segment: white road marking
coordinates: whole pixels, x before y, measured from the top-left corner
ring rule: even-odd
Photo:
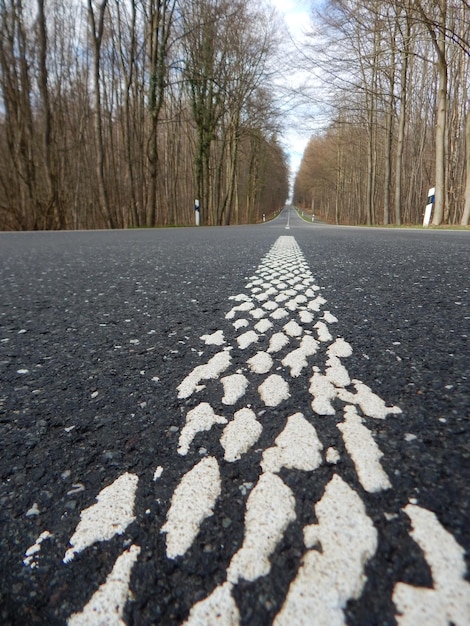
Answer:
[[[206,345],[227,346],[204,365],[196,366],[178,386],[178,398],[183,400],[204,389],[203,381],[214,379],[223,383],[223,404],[232,405],[241,399],[252,381],[241,372],[253,372],[261,401],[268,407],[276,407],[290,397],[289,382],[283,376],[295,378],[307,369],[315,423],[323,423],[316,416],[335,415],[335,424],[343,402],[344,420],[337,424],[364,490],[372,493],[391,487],[380,461],[382,455],[362,415],[378,419],[402,412],[398,407],[390,407],[365,384],[351,377],[341,360],[352,355],[352,347],[343,338],[333,338],[328,325],[339,322],[334,315],[322,309],[325,302],[293,237],[280,237],[264,258],[246,288],[252,291],[229,298],[237,303],[224,317],[232,321],[225,333],[222,329],[200,337]],[[206,598],[193,606],[186,624],[192,626],[239,625],[241,619],[233,590],[242,578],[251,582],[270,573],[272,556],[290,524],[297,518],[294,494],[278,474],[284,468],[293,471],[315,471],[322,463],[323,444],[308,417],[296,412],[290,417],[270,448],[256,450],[253,458],[261,460],[262,473],[253,489],[253,482],[245,482],[237,488],[246,500],[245,529],[242,546],[231,558],[225,580]],[[312,624],[312,615],[317,625],[343,625],[345,603],[361,594],[366,577],[364,567],[377,549],[377,533],[360,497],[335,473],[319,502],[313,503],[318,523],[304,527],[304,540],[307,551],[274,623],[279,626]],[[419,589],[400,583],[396,585],[393,598],[401,614],[398,619],[400,626],[417,623],[446,624],[451,621],[458,626],[469,623],[469,583],[464,580],[465,568],[462,549],[440,525],[433,514],[410,504],[405,510],[413,524],[412,535],[422,549],[433,573],[434,589]],[[183,477],[174,491],[162,532],[166,534],[166,554],[171,560],[185,554],[191,547],[207,517],[212,515],[222,487],[219,463],[214,456],[199,461]],[[262,439],[263,427],[250,405],[236,412],[229,424],[230,411],[218,416],[207,401],[188,411],[179,440],[179,454],[188,454],[196,433],[210,431],[215,424],[226,424],[220,438],[226,462],[235,463]],[[63,561],[70,561],[79,550],[123,532],[133,518],[136,478],[134,488],[127,496],[119,490],[127,508],[119,513],[105,503],[114,484],[100,492],[97,504],[85,510]],[[134,546],[119,558],[105,584],[96,592],[82,613],[71,617],[79,623],[123,624],[122,615],[129,592],[130,572],[141,548]],[[341,459],[337,449],[328,446],[324,457],[332,472]],[[254,409],[269,422],[269,410],[259,410],[259,400],[250,398]],[[246,364],[239,365],[236,346],[247,353]],[[284,331],[267,335],[278,320]],[[232,365],[231,350],[238,360],[232,371],[221,377]],[[291,383],[298,393],[302,380]],[[158,480],[163,468],[157,468],[153,479]],[[264,344],[256,354],[253,344]],[[38,554],[35,545],[27,557]],[[290,352],[278,354],[290,345]],[[277,427],[272,418],[268,427]]]
[[[233,421],[226,426],[223,432],[220,440],[225,452],[224,459],[230,462],[236,461],[254,445],[258,439],[262,431],[262,425],[256,420],[256,416],[251,409],[245,408],[235,413]]]
[[[250,301],[250,299],[248,295],[243,293],[241,293],[234,296],[229,296],[229,300],[237,301],[242,302],[246,302]]]
[[[335,448],[331,447],[329,447],[326,452],[326,462],[330,464],[336,464],[340,461],[340,456],[338,452]]]
[[[278,304],[275,302],[271,300],[269,301],[268,301],[263,304],[263,308],[267,310],[265,311],[273,311],[277,309],[278,308]]]
[[[358,414],[354,406],[349,405],[344,408],[344,421],[337,424],[337,428],[341,431],[346,448],[354,463],[359,480],[366,491],[373,493],[391,488],[391,484],[386,473],[381,466],[380,459],[383,455],[373,437],[371,432],[363,425],[362,419]]]
[[[323,317],[323,318],[326,322],[330,324],[339,322],[338,321],[338,319],[328,311],[325,311]]]
[[[213,333],[209,335],[204,335],[200,337],[205,343],[207,345],[215,345],[219,346],[224,344],[225,343],[224,334],[222,330],[218,330]]]
[[[161,476],[163,472],[163,468],[162,466],[158,466],[155,470],[153,477],[153,481],[154,481],[158,480]]]
[[[315,329],[317,329],[317,333],[318,339],[321,342],[329,342],[333,340],[333,338],[330,332],[329,331],[328,327],[324,322],[318,321],[314,326]]]
[[[414,626],[419,623],[428,626],[446,626],[451,623],[457,626],[468,626],[470,622],[470,583],[464,579],[467,570],[464,557],[465,551],[448,531],[442,526],[434,513],[418,506],[410,504],[403,509],[412,522],[412,530],[410,534],[423,551],[426,560],[431,570],[434,585],[433,589],[416,587],[400,582],[394,587],[393,600],[399,612],[397,619],[399,626]]]
[[[237,341],[239,348],[243,350],[249,347],[253,343],[257,343],[259,336],[254,330],[250,330],[237,337]]]
[[[182,381],[178,387],[178,399],[184,399],[190,397],[198,388],[200,381],[218,378],[229,366],[231,361],[231,357],[229,351],[222,351],[213,356],[208,362],[207,364],[198,366]]]
[[[274,407],[280,404],[284,400],[290,397],[289,386],[287,382],[280,376],[276,374],[271,374],[258,388],[259,394],[263,402],[270,407]]]
[[[342,338],[339,337],[331,344],[327,350],[328,357],[335,357],[346,358],[352,355],[352,349],[351,345]]]
[[[314,300],[310,301],[307,308],[315,312],[319,312],[322,305],[326,303],[326,300],[321,296],[317,296]]]
[[[237,605],[231,594],[233,586],[230,582],[226,582],[222,585],[216,587],[212,594],[203,600],[195,604],[191,609],[189,617],[183,626],[238,626],[240,622],[240,616]]]
[[[262,318],[266,316],[267,312],[262,308],[258,308],[254,309],[249,312],[252,317],[256,320],[260,320]]]
[[[119,477],[110,485],[104,488],[96,498],[98,503],[82,511],[80,521],[74,533],[69,542],[72,547],[66,551],[63,561],[65,563],[72,561],[76,554],[95,543],[109,540],[117,534],[122,534],[134,520],[134,503],[138,480],[138,475],[126,473]]]
[[[213,456],[203,459],[184,476],[176,488],[172,498],[171,505],[167,515],[167,520],[160,532],[166,532],[167,556],[173,559],[184,554],[190,547],[199,531],[201,524],[205,519],[213,514],[213,508],[221,491],[221,482],[219,468],[217,461]]]
[[[252,371],[259,374],[264,374],[270,371],[273,364],[273,360],[269,354],[265,352],[260,351],[246,362]]]
[[[111,572],[103,585],[101,585],[81,612],[71,615],[67,622],[68,626],[124,626],[123,614],[126,603],[130,597],[129,584],[132,568],[141,550],[139,546],[133,545],[117,559]]]
[[[247,378],[242,374],[232,374],[221,379],[224,391],[224,395],[221,402],[226,405],[233,405],[245,394],[248,384]]]
[[[269,344],[268,353],[274,353],[282,350],[285,346],[289,344],[289,339],[284,333],[278,332],[271,336]]]
[[[311,471],[317,468],[322,462],[321,451],[323,447],[318,437],[315,429],[304,417],[301,413],[296,413],[288,418],[287,423],[284,429],[275,441],[275,446],[265,450],[263,454],[261,465],[264,472],[278,473],[283,467],[290,469],[296,469],[304,471]]]
[[[338,357],[334,356],[330,356],[326,362],[327,367],[325,374],[327,379],[336,387],[345,387],[349,385],[351,381],[347,370]]]
[[[273,327],[273,323],[268,319],[264,318],[259,321],[254,327],[257,332],[261,334],[265,333]]]
[[[306,334],[302,339],[299,347],[286,355],[282,361],[282,365],[290,368],[290,373],[292,377],[298,377],[303,369],[308,366],[308,362],[307,357],[312,356],[317,352],[319,344],[314,338]]]
[[[315,512],[318,519],[318,525],[307,526],[304,530],[304,537],[307,548],[314,548],[307,552],[296,577],[290,586],[285,603],[273,622],[274,626],[309,626],[313,623],[318,626],[339,626],[345,623],[343,609],[349,600],[360,596],[365,581],[364,565],[375,553],[377,545],[377,532],[366,513],[364,505],[358,495],[338,476],[334,476],[326,488],[323,497],[315,506]]]
[[[249,326],[249,323],[247,319],[241,318],[233,322],[233,327],[238,330],[238,329]]]
[[[179,439],[178,453],[181,455],[186,455],[193,440],[197,433],[210,430],[214,424],[226,424],[228,420],[224,417],[216,414],[209,403],[205,402],[200,404],[188,412],[186,418],[186,423],[181,432]]]
[[[304,310],[301,310],[299,314],[300,321],[304,324],[310,324],[313,322],[314,318],[313,314],[308,311]]]
[[[301,326],[294,320],[292,320],[288,322],[288,323],[284,325],[283,329],[286,334],[287,335],[291,337],[298,337],[302,335],[303,330]]]
[[[261,475],[256,485],[250,494],[247,501],[245,519],[245,534],[243,544],[239,551],[233,556],[227,572],[227,578],[229,582],[235,583],[241,578],[252,581],[269,573],[271,565],[269,559],[283,535],[289,523],[295,519],[295,499],[291,491],[278,476],[270,473]]]
[[[332,402],[337,395],[337,390],[327,377],[317,372],[315,372],[310,380],[309,392],[313,395],[312,407],[313,411],[319,415],[334,415],[335,411]]]
[[[256,308],[255,307],[254,303],[249,300],[248,300],[239,305],[232,308],[225,316],[226,319],[233,319],[238,312],[247,312],[254,308]]]
[[[286,317],[289,315],[287,311],[283,308],[278,308],[272,313],[271,313],[270,317],[275,320],[280,320]]]
[[[46,530],[40,534],[35,543],[26,550],[25,555],[23,562],[25,566],[29,566],[33,568],[37,567],[37,557],[41,549],[41,545],[44,540],[50,538],[53,536],[50,532]]]
[[[384,400],[378,396],[366,385],[359,380],[354,379],[352,382],[356,390],[356,395],[344,389],[338,389],[338,397],[346,403],[355,404],[359,405],[366,416],[378,419],[384,419],[391,414],[401,414],[401,409],[395,406],[391,407],[386,407]]]

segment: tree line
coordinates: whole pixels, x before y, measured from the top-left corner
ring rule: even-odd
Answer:
[[[436,225],[443,223],[468,225],[470,218],[470,123],[469,100],[470,78],[470,3],[465,0],[328,0],[317,18],[318,28],[310,34],[310,44],[306,54],[310,66],[327,82],[329,123],[325,129],[312,137],[306,149],[294,186],[294,201],[304,207],[312,207],[316,214],[331,222],[359,224],[422,223],[428,190],[435,187],[435,198],[432,223]]]
[[[288,162],[279,140],[280,116],[274,97],[273,78],[278,48],[274,14],[261,3],[243,0],[0,0],[0,229],[69,229],[137,227],[194,223],[195,203],[197,199],[201,223],[210,225],[254,222],[282,206],[288,194]]]

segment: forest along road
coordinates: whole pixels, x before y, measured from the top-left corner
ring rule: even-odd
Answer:
[[[0,233],[1,312],[0,353],[1,372],[0,613],[1,624],[312,625],[354,624],[445,625],[469,626],[470,620],[470,380],[469,233],[349,228],[306,223],[287,209],[272,223],[248,227],[66,233]]]

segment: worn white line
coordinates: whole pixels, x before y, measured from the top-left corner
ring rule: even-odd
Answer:
[[[299,348],[296,349],[287,354],[282,361],[282,365],[290,368],[290,375],[293,377],[298,377],[301,373],[302,369],[306,368],[308,365],[307,357],[312,356],[317,352],[319,345],[315,339],[309,335],[305,335],[302,339]]]
[[[315,371],[310,381],[309,391],[313,396],[312,407],[313,411],[319,415],[334,415],[335,411],[332,402],[337,395],[337,390],[327,377]]]
[[[67,622],[68,626],[124,626],[123,614],[126,603],[130,598],[129,585],[132,568],[142,550],[134,544],[117,559],[111,572],[103,585],[101,585],[81,612],[72,614]]]
[[[426,560],[431,570],[434,585],[433,589],[416,587],[400,582],[394,587],[393,600],[398,610],[397,623],[401,626],[414,626],[419,623],[428,626],[446,626],[451,623],[457,626],[468,626],[470,622],[470,584],[465,578],[467,571],[464,557],[465,551],[448,531],[442,526],[434,513],[418,506],[410,504],[403,509],[412,522],[411,536],[422,549]]]
[[[272,335],[270,339],[269,344],[268,353],[272,353],[279,352],[284,347],[289,344],[289,339],[284,333],[278,332]]]
[[[388,489],[392,486],[387,475],[381,465],[380,460],[383,455],[373,437],[371,432],[363,425],[362,419],[358,414],[354,406],[349,405],[344,408],[344,422],[337,424],[337,428],[341,431],[346,448],[354,463],[359,480],[366,491],[372,493]]]
[[[285,428],[275,440],[275,446],[265,450],[263,454],[261,465],[264,472],[278,473],[283,467],[290,469],[296,469],[304,471],[311,471],[317,468],[322,462],[321,451],[323,447],[318,437],[315,429],[304,417],[301,413],[296,413],[288,418]]]
[[[322,305],[326,303],[326,301],[323,297],[319,295],[314,300],[310,301],[307,308],[315,312],[319,312]]]
[[[289,386],[287,382],[279,375],[275,374],[271,374],[258,388],[259,395],[266,406],[273,407],[277,406],[284,400],[290,397]]]
[[[360,596],[365,581],[364,565],[375,553],[377,545],[377,533],[372,522],[366,514],[364,505],[358,495],[338,476],[334,476],[326,488],[323,497],[314,507],[319,524],[308,526],[304,529],[304,537],[307,548],[313,548],[306,553],[297,575],[291,584],[283,607],[273,622],[274,626],[309,626],[313,623],[318,626],[338,626],[345,623],[343,609],[349,600]]]
[[[219,346],[224,344],[225,343],[224,334],[222,330],[219,330],[209,335],[204,335],[199,338],[204,341],[206,345],[215,345]]]
[[[226,424],[228,420],[224,417],[216,414],[209,403],[205,402],[200,404],[188,412],[186,418],[186,423],[181,432],[179,439],[178,453],[182,455],[186,455],[193,440],[197,433],[210,430],[214,424]]]
[[[327,352],[328,356],[330,357],[346,358],[352,355],[352,349],[351,345],[342,338],[339,337],[328,347]]]
[[[264,318],[259,321],[254,327],[257,332],[261,334],[265,333],[273,327],[273,323],[268,319]]]
[[[186,474],[185,474],[175,490],[167,516],[166,522],[160,531],[166,533],[167,555],[170,559],[184,554],[190,547],[199,531],[201,525],[204,520],[213,514],[213,508],[221,491],[221,482],[219,468],[217,461],[214,457],[209,457],[202,460]]]
[[[228,312],[226,319],[249,313],[233,322],[235,330],[246,329],[234,339],[241,350],[249,349],[273,328],[273,321],[282,321],[283,331],[267,336],[270,345],[247,359],[247,367],[254,375],[268,375],[258,387],[259,396],[267,407],[276,407],[290,397],[289,383],[279,374],[271,373],[278,363],[289,369],[291,377],[298,377],[309,365],[309,358],[321,351],[323,368],[313,365],[309,385],[313,412],[323,416],[335,414],[334,400],[345,402],[344,422],[338,425],[363,487],[369,492],[388,488],[390,483],[380,463],[381,452],[357,411],[356,406],[368,417],[382,418],[400,411],[397,407],[389,407],[362,382],[352,379],[341,360],[352,355],[352,347],[343,339],[333,337],[328,326],[339,321],[328,311],[321,310],[327,301],[320,295],[298,245],[293,237],[280,237],[258,267],[246,288],[251,290],[251,296],[240,294],[233,298],[238,304]],[[358,495],[335,475],[326,488],[324,496],[315,508],[319,524],[305,528],[305,540],[308,551],[277,620],[278,624],[310,624],[313,614],[317,623],[327,625],[344,622],[343,609],[348,600],[360,594],[365,579],[364,564],[376,551],[377,534]],[[238,624],[240,617],[231,591],[240,579],[253,580],[268,573],[271,567],[270,558],[288,525],[295,517],[293,494],[277,475],[282,469],[313,471],[322,463],[323,446],[312,424],[301,413],[290,416],[273,446],[263,452],[261,463],[263,473],[247,501],[243,545],[232,558],[225,583],[216,588],[210,596],[193,607],[188,624],[215,624],[227,618],[227,624]],[[220,439],[226,461],[236,462],[259,440],[263,428],[251,408],[236,412],[233,420],[226,426]],[[237,402],[243,395],[248,381],[241,373],[245,368],[222,379],[225,403]],[[340,460],[337,450],[329,446],[324,460],[332,466]],[[293,348],[279,359],[275,356],[291,343]],[[316,332],[316,339],[312,335],[312,327]]]
[[[327,379],[336,387],[345,387],[349,385],[351,381],[347,370],[338,357],[334,356],[331,356],[327,359],[326,364],[327,366],[325,374]]]
[[[41,549],[41,545],[44,540],[50,538],[53,536],[50,532],[46,530],[40,534],[35,543],[27,549],[25,553],[25,557],[23,561],[24,565],[29,566],[33,568],[37,567],[37,557]]]
[[[329,331],[328,327],[324,322],[318,321],[314,326],[314,327],[317,331],[318,340],[321,342],[329,342],[333,340],[333,338],[330,332]]]
[[[241,578],[252,581],[269,573],[271,565],[269,559],[283,535],[289,523],[295,519],[295,499],[291,491],[278,476],[270,473],[261,475],[256,485],[250,494],[247,501],[245,519],[245,534],[243,544],[239,551],[233,556],[226,576],[229,582],[235,583]]]
[[[330,324],[339,322],[338,321],[338,319],[328,311],[325,311],[323,317],[323,318],[326,322]]]
[[[234,405],[239,399],[243,397],[248,386],[248,379],[242,374],[232,374],[221,379],[224,391],[224,395],[221,402],[226,405]]]
[[[246,362],[253,373],[264,374],[269,372],[273,364],[273,359],[268,353],[260,351]]]
[[[236,603],[231,594],[233,587],[231,582],[225,582],[224,584],[215,588],[211,595],[197,603],[191,609],[190,614],[183,626],[238,626],[240,622],[240,614]]]
[[[250,330],[237,337],[237,341],[239,348],[243,350],[248,348],[252,344],[258,342],[259,336],[255,331]]]
[[[275,320],[280,320],[285,318],[288,317],[289,313],[283,308],[278,308],[272,313],[271,313],[270,317]]]
[[[231,361],[231,357],[229,351],[227,350],[218,353],[211,358],[207,364],[198,366],[182,381],[178,387],[178,399],[184,399],[190,397],[193,393],[199,389],[200,381],[218,378],[229,366]]]
[[[286,334],[287,335],[291,337],[299,337],[302,335],[303,331],[302,327],[294,320],[289,321],[286,325],[284,325],[283,329]]]
[[[249,326],[249,324],[248,320],[243,318],[239,318],[234,322],[233,323],[234,328],[237,330]]]
[[[251,409],[245,408],[235,413],[233,421],[226,426],[223,432],[220,440],[225,452],[224,459],[230,462],[236,461],[255,444],[262,432],[262,425],[257,421],[255,413]]]
[[[126,473],[118,478],[110,485],[104,488],[96,498],[98,503],[82,511],[80,521],[74,533],[69,542],[72,547],[66,551],[63,561],[65,563],[71,562],[75,555],[96,542],[108,540],[118,534],[122,534],[134,519],[134,503],[138,480],[137,475]]]
[[[256,308],[255,307],[254,303],[250,300],[244,302],[243,303],[232,308],[225,316],[226,319],[232,319],[235,317],[237,313],[242,312],[247,312],[254,308]]]
[[[366,416],[378,419],[384,419],[391,414],[401,414],[401,409],[395,406],[389,407],[386,406],[384,400],[377,395],[366,385],[359,380],[353,379],[352,382],[356,390],[356,395],[344,389],[338,389],[338,396],[342,401],[346,403],[359,405]]]
[[[251,311],[250,310],[250,314],[255,320],[259,320],[262,318],[266,316],[267,312],[268,311],[263,308],[258,308]]]

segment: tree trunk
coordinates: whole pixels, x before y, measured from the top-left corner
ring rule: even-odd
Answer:
[[[446,186],[447,120],[448,99],[447,86],[446,34],[445,30],[446,22],[446,4],[447,0],[441,0],[441,6],[440,29],[437,37],[435,43],[438,61],[438,75],[439,79],[436,134],[435,187],[435,200],[433,221],[433,225],[440,225],[443,221],[445,209]]]
[[[406,22],[406,28],[404,38],[404,43],[402,57],[402,62],[400,76],[400,94],[399,103],[400,107],[398,125],[398,131],[395,164],[395,225],[401,225],[401,207],[402,185],[403,158],[407,107],[408,75],[411,29],[411,23],[408,9],[405,16]]]
[[[104,154],[104,147],[102,121],[102,108],[101,103],[100,80],[101,47],[104,25],[104,15],[107,4],[107,0],[102,0],[98,10],[98,23],[96,23],[92,0],[88,0],[88,12],[93,45],[93,81],[95,96],[94,125],[96,150],[96,166],[95,168],[97,180],[100,209],[107,226],[113,228],[115,225],[109,211],[107,191],[105,183],[104,166],[105,159]]]
[[[470,109],[467,113],[466,122],[466,132],[465,136],[466,150],[466,175],[465,198],[465,202],[464,209],[461,221],[461,225],[465,226],[469,224],[470,220]]]

